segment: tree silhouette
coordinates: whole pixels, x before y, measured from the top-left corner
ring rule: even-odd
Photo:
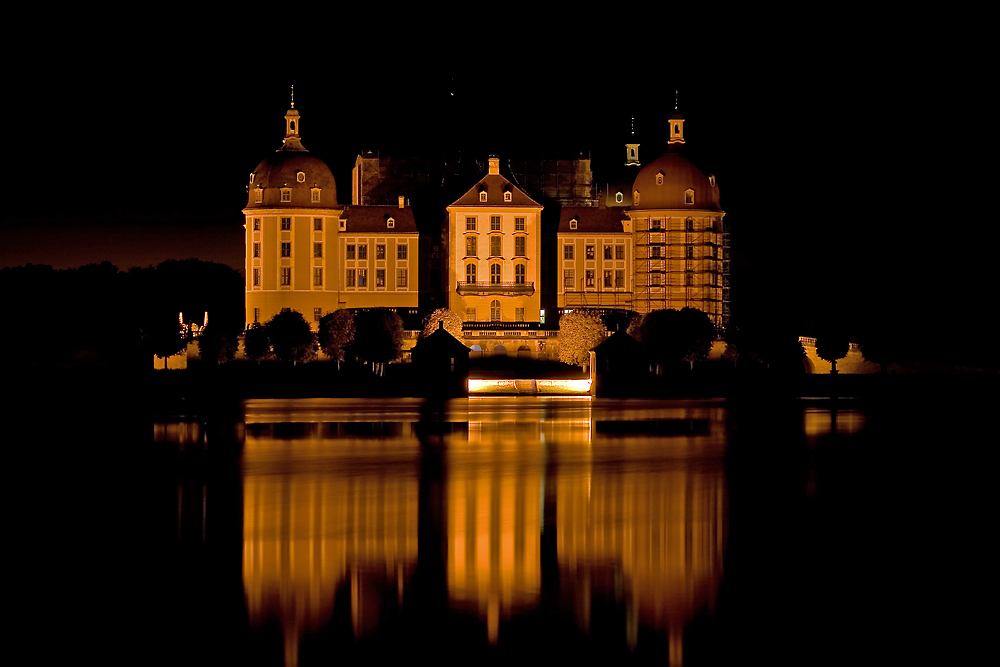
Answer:
[[[849,337],[838,327],[832,326],[824,329],[816,339],[816,348],[817,356],[831,363],[831,374],[837,374],[836,361],[847,356],[849,349]]]
[[[232,360],[238,346],[236,338],[232,333],[223,330],[221,325],[212,323],[203,329],[198,339],[199,350],[202,361],[211,365],[221,365]]]
[[[445,330],[459,341],[463,340],[462,327],[462,319],[455,313],[447,308],[438,308],[433,311],[423,319],[421,337],[427,337],[437,331],[439,322],[443,321]]]
[[[266,328],[259,323],[253,323],[247,329],[244,338],[244,354],[247,359],[259,362],[270,357],[271,353],[271,346]]]
[[[679,311],[671,309],[652,311],[645,316],[636,331],[639,340],[646,345],[652,356],[665,365],[677,365],[682,361],[688,361],[689,368],[693,368],[694,363],[705,359],[715,337],[715,328],[707,314],[695,308],[684,308]]]
[[[316,356],[317,345],[310,327],[301,313],[293,310],[278,312],[265,326],[271,345],[274,354],[277,359],[295,364],[312,360]]]
[[[336,361],[339,369],[341,363],[345,357],[345,350],[350,346],[354,339],[356,330],[354,314],[351,310],[341,309],[324,315],[321,319],[319,325],[319,344],[325,354]]]
[[[600,344],[607,336],[607,329],[600,315],[594,311],[580,310],[575,310],[567,314],[562,315],[559,322],[559,360],[565,363],[579,365],[585,368],[590,362],[590,350]]]
[[[160,310],[148,321],[144,330],[144,337],[150,351],[156,356],[164,360],[164,370],[167,366],[167,359],[181,352],[186,346],[186,339],[181,335],[179,322],[176,315],[167,311]]]
[[[374,371],[380,375],[384,374],[384,364],[398,357],[401,351],[404,333],[402,319],[394,311],[384,308],[376,308],[369,310],[356,312],[355,317],[356,332],[354,342],[351,347],[352,352],[364,361],[372,363]]]

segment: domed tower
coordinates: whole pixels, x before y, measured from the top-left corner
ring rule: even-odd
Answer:
[[[667,308],[693,307],[706,312],[718,327],[728,326],[728,244],[723,229],[724,212],[721,207],[719,189],[715,176],[704,172],[684,155],[684,117],[676,110],[671,116],[667,153],[641,168],[632,186],[632,204],[629,212],[633,233],[633,308],[642,313]]]
[[[264,323],[283,309],[296,310],[315,326],[320,316],[336,309],[339,301],[337,237],[342,209],[338,205],[334,176],[326,164],[306,150],[300,139],[300,114],[294,107],[294,97],[286,116],[286,134],[281,147],[275,153],[261,161],[249,176],[247,206],[244,210],[246,235],[246,319],[248,325],[254,322]]]

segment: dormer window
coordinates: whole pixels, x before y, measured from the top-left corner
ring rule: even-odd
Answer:
[[[253,184],[254,182],[255,174],[252,172],[251,171],[250,178],[250,183]]]
[[[512,194],[510,191],[506,191],[505,193],[504,191],[504,201],[507,202],[511,202],[512,200]]]
[[[709,178],[710,186],[715,188],[716,184],[716,179],[714,175],[710,175]]]
[[[387,227],[391,229],[394,228],[394,218],[390,217],[388,217],[386,221]]]
[[[339,222],[339,230],[341,231],[345,231],[346,229],[346,219],[340,219]]]
[[[261,203],[262,201],[263,189],[259,187],[258,187],[254,189],[255,195],[255,203]]]
[[[320,203],[321,199],[321,189],[315,187],[311,189],[311,203]]]
[[[640,196],[640,195],[639,191],[634,191],[633,196],[633,204],[635,205],[639,204]]]
[[[576,230],[578,227],[578,219],[574,217],[570,221],[569,225],[571,230]]]
[[[685,204],[690,205],[694,205],[694,192],[691,188],[685,191]]]
[[[302,183],[306,182],[305,181],[305,173],[301,171],[297,172],[296,177],[297,182]]]
[[[621,204],[619,203],[623,203],[623,193],[621,192],[617,192],[615,196],[615,202]]]
[[[290,188],[285,187],[281,189],[281,199],[280,197],[281,202],[290,202],[291,198],[290,197],[291,192]]]
[[[485,190],[481,190],[479,194],[479,199],[481,203],[485,203],[487,200],[487,193]]]
[[[664,179],[663,174],[664,173],[660,172],[656,174],[656,184],[658,185],[662,185]]]

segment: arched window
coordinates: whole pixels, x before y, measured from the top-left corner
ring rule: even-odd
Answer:
[[[501,321],[501,311],[500,302],[497,300],[492,300],[490,306],[490,321]]]
[[[490,266],[490,283],[494,285],[499,285],[501,282],[501,267],[499,263],[495,263]]]
[[[466,271],[466,282],[471,284],[475,284],[477,280],[477,272],[475,264],[469,263],[471,264],[467,264]]]
[[[516,264],[515,267],[515,285],[525,285],[525,276],[526,272],[524,264]]]

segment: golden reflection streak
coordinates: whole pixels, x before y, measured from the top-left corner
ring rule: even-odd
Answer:
[[[285,439],[248,432],[244,450],[244,528],[243,573],[250,624],[259,627],[276,618],[284,627],[286,665],[297,665],[299,641],[305,632],[317,629],[330,619],[338,587],[349,584],[352,623],[356,636],[370,630],[378,621],[382,588],[398,584],[401,597],[403,580],[413,571],[417,556],[417,441],[408,430],[388,441],[359,438],[327,439],[320,435],[321,425],[314,425],[303,438]],[[367,465],[375,458],[380,465]]]

